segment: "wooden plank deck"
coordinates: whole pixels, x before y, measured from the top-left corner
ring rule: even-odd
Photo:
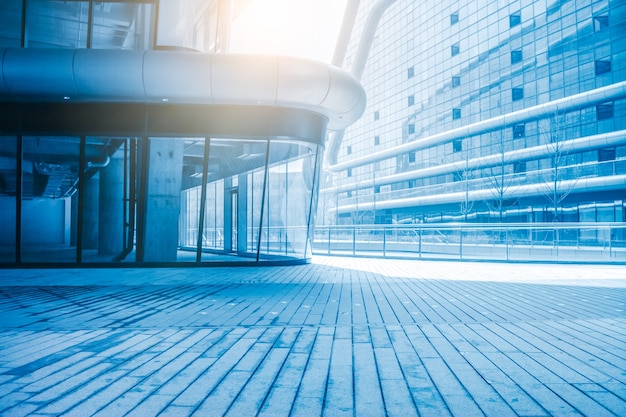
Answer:
[[[626,271],[622,265],[554,265],[316,257],[310,265],[287,267],[229,267],[219,268],[0,270],[0,416],[113,416],[122,415],[151,416],[508,416],[626,416]]]

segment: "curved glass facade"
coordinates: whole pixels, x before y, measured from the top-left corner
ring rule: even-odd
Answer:
[[[130,138],[13,136],[2,138],[2,195],[0,199],[0,213],[9,225],[19,225],[19,231],[14,227],[6,227],[0,241],[0,262],[7,264],[39,264],[74,263],[91,264],[136,262],[163,264],[174,262],[254,262],[258,261],[303,262],[311,256],[310,229],[316,197],[321,145],[300,140],[284,138],[259,139],[167,138],[154,137]],[[22,165],[21,176],[15,171],[18,164]]]
[[[626,39],[626,3],[615,0],[539,0],[426,2],[365,0],[349,2],[356,7],[352,26],[344,28],[346,49],[342,66],[362,73],[361,81],[369,96],[366,112],[358,122],[346,129],[341,145],[329,159],[337,161],[321,190],[319,224],[377,224],[457,222],[623,221],[626,217]],[[364,44],[368,33],[374,33],[371,44]],[[369,19],[378,12],[380,20]],[[364,62],[362,50],[368,51]]]
[[[0,238],[0,265],[148,265],[269,262],[302,263],[310,257],[312,215],[316,208],[321,157],[327,126],[353,119],[364,98],[362,88],[344,72],[319,63],[268,57],[252,57],[245,61],[224,58],[232,19],[247,2],[194,0],[84,1],[14,0],[0,5],[0,200],[0,215],[5,225]],[[66,87],[77,95],[58,94]],[[180,64],[168,65],[179,56]],[[84,51],[105,48],[113,51]]]

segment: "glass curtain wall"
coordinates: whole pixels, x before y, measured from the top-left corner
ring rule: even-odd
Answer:
[[[207,178],[205,189],[205,204],[202,203],[203,184],[194,185],[182,192],[181,215],[180,224],[181,248],[190,251],[197,251],[200,242],[201,261],[222,260],[246,260],[255,261],[285,259],[305,260],[310,256],[309,233],[311,206],[313,202],[318,150],[319,146],[284,140],[252,140],[210,139]],[[201,223],[202,231],[199,240],[197,234]],[[204,206],[204,219],[200,215]]]

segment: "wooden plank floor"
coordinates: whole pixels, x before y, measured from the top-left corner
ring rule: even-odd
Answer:
[[[626,268],[616,265],[550,265],[315,257],[310,265],[287,267],[240,267],[220,268],[0,270],[0,416],[223,416],[602,416],[626,416]]]

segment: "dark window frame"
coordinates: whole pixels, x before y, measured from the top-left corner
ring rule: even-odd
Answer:
[[[461,80],[460,76],[453,76],[451,80],[451,84],[452,88],[455,88],[460,86]]]
[[[460,54],[460,43],[458,42],[452,45],[451,46],[451,56],[455,56],[459,54]]]
[[[513,138],[521,138],[525,137],[525,123],[518,123],[513,126]]]
[[[458,23],[459,19],[459,13],[457,12],[455,12],[450,15],[450,24],[451,26],[457,23]]]
[[[510,14],[509,16],[509,20],[510,28],[512,28],[521,24],[521,11],[520,11]]]
[[[523,51],[521,50],[512,50],[510,55],[511,63],[512,65],[523,61]]]
[[[453,108],[452,111],[452,118],[453,120],[457,120],[461,118],[462,114],[461,113],[461,109],[459,108]]]
[[[594,27],[594,32],[596,32],[604,30],[604,29],[609,27],[609,17],[606,13],[602,15],[597,15],[593,17]]]
[[[594,64],[595,72],[596,76],[604,74],[609,73],[612,71],[611,61],[609,60],[604,59],[602,60],[596,60]]]
[[[603,103],[596,105],[596,114],[597,120],[605,120],[612,119],[614,116],[614,104],[613,102],[609,102],[607,103]]]
[[[613,148],[604,148],[598,149],[598,162],[605,162],[612,161],[616,160],[616,151],[615,147],[611,147]]]
[[[463,149],[463,140],[462,138],[458,138],[453,140],[453,152],[456,153],[461,152]]]
[[[518,101],[523,99],[524,97],[524,91],[523,87],[516,87],[512,88],[512,101]]]

